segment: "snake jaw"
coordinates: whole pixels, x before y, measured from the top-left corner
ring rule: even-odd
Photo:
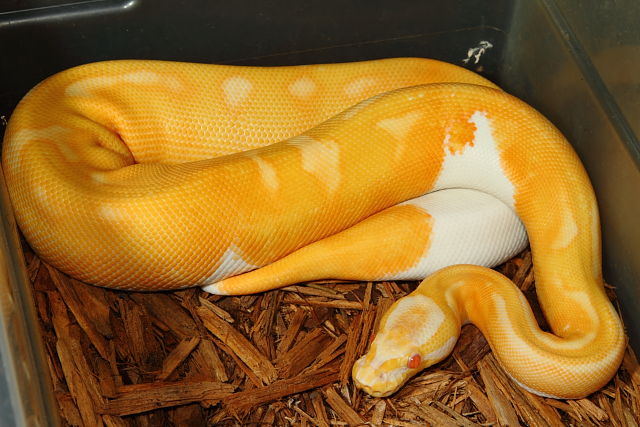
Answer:
[[[407,340],[406,337],[411,335],[410,331],[405,328],[396,327],[386,328],[388,325],[383,321],[381,325],[381,329],[372,343],[368,352],[354,363],[352,371],[352,376],[356,386],[374,397],[384,397],[393,394],[406,382],[421,371],[441,361],[452,351],[459,335],[453,330],[441,331],[439,340],[429,340],[425,342]],[[450,336],[443,342],[443,336]],[[420,347],[416,342],[420,342]]]
[[[406,367],[406,364],[393,370],[376,369],[372,368],[370,364],[367,366],[367,354],[358,359],[353,366],[352,375],[355,385],[370,395],[376,397],[386,397],[394,393],[410,378],[420,369],[410,369]]]
[[[407,356],[387,360],[380,364],[373,361],[370,353],[364,355],[355,362],[352,371],[352,375],[355,385],[370,395],[376,397],[386,397],[394,393],[409,380],[414,376],[423,370],[441,361],[443,358],[442,354],[447,355],[451,349],[450,341],[446,343],[447,351],[430,354],[421,356],[415,351],[409,352]],[[421,361],[419,363],[415,363],[415,356],[420,356]],[[390,364],[398,367],[391,369],[387,368]]]
[[[402,385],[419,372],[432,364],[429,360],[420,357],[419,364],[407,362],[420,355],[420,350],[414,347],[400,351],[392,352],[385,351],[382,349],[394,348],[399,351],[401,346],[387,343],[377,343],[373,344],[369,352],[357,360],[353,365],[352,376],[356,386],[374,397],[386,397],[396,392]]]

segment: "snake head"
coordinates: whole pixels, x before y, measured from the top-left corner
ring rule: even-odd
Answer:
[[[382,319],[379,330],[367,353],[355,362],[352,371],[352,376],[357,387],[376,397],[390,396],[412,377],[422,370],[440,361],[450,353],[459,335],[460,325],[449,309],[438,304],[432,299],[423,295],[414,293],[397,301],[389,310]]]
[[[404,383],[423,368],[422,357],[419,353],[419,349],[415,349],[410,356],[398,353],[380,350],[373,350],[373,349],[356,361],[353,367],[352,374],[356,386],[371,395],[377,397],[389,396],[399,389]]]

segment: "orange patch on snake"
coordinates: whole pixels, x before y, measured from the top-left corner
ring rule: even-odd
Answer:
[[[475,124],[469,121],[469,118],[464,118],[460,117],[450,121],[445,128],[444,144],[451,154],[454,155],[463,153],[467,146],[474,147],[474,134],[477,128]]]

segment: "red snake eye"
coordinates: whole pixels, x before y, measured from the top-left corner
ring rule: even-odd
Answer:
[[[375,340],[376,334],[374,333],[370,336],[369,340],[369,344],[370,344]]]
[[[408,359],[407,366],[410,369],[416,369],[420,366],[421,362],[421,356],[418,354],[414,354]]]

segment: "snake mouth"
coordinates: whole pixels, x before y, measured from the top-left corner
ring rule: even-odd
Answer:
[[[374,397],[386,397],[391,395],[397,391],[406,381],[409,377],[407,368],[399,368],[388,371],[382,371],[374,369],[365,365],[364,355],[354,365],[352,373],[352,377],[356,386],[370,395]]]
[[[394,387],[390,387],[390,384],[387,382],[380,382],[373,384],[365,384],[354,377],[354,382],[357,387],[364,391],[368,394],[374,397],[387,397],[393,394],[401,387],[404,382],[400,382]]]
[[[383,397],[387,397],[394,393],[397,390],[389,391],[377,391],[366,385],[363,385],[356,380],[354,381],[356,385],[356,386],[368,394],[374,397],[380,398]]]

